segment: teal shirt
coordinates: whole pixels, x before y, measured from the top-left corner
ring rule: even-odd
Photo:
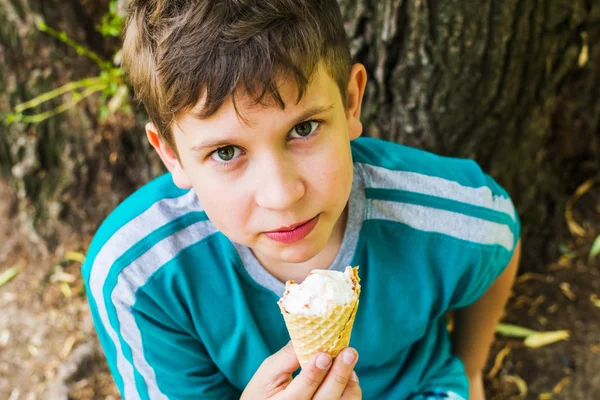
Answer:
[[[370,138],[353,140],[354,181],[349,203],[349,216],[342,246],[330,269],[343,270],[346,265],[359,265],[362,291],[350,344],[360,355],[356,370],[365,399],[407,399],[416,394],[432,390],[450,391],[467,399],[468,384],[461,361],[453,354],[444,316],[448,310],[464,307],[476,301],[507,266],[520,235],[520,224],[508,194],[471,160],[441,157],[421,150]],[[263,269],[248,249],[230,241],[212,225],[193,191],[175,188],[170,175],[161,176],[140,189],[116,208],[96,232],[82,269],[92,316],[113,377],[124,399],[237,399],[263,360],[285,345],[290,339],[277,304],[285,286]]]

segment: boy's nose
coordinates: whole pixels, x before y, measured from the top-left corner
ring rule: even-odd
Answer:
[[[255,191],[255,199],[258,206],[262,208],[277,210],[287,210],[303,197],[306,189],[303,180],[296,171],[296,167],[289,163],[277,162],[267,164],[258,172],[257,183]]]

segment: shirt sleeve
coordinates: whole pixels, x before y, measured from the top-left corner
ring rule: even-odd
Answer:
[[[169,300],[167,296],[159,299],[150,295],[143,288],[133,292],[125,291],[118,293],[114,292],[104,297],[102,303],[89,294],[88,297],[95,326],[111,372],[123,399],[170,399],[174,400],[201,399],[239,399],[241,392],[228,381],[211,359],[201,340],[195,333],[192,324],[185,322],[185,311],[175,299]],[[101,312],[100,307],[106,308]]]
[[[479,299],[506,268],[512,257],[520,236],[521,226],[517,212],[507,192],[490,177],[482,173],[484,185],[477,190],[486,192],[482,202],[480,216],[482,223],[476,225],[479,231],[476,233],[485,244],[480,243],[471,245],[462,255],[462,268],[458,268],[459,274],[455,289],[450,302],[450,308],[460,308],[468,306]]]

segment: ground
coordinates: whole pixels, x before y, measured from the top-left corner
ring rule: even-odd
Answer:
[[[67,234],[58,248],[48,251],[41,245],[32,245],[32,236],[19,228],[13,194],[7,187],[0,184],[0,235],[0,274],[12,267],[18,267],[20,271],[15,278],[0,287],[0,399],[120,399],[98,347],[80,276],[80,263],[76,252],[85,253],[90,238]],[[497,336],[486,371],[487,399],[555,399],[584,400],[600,398],[600,318],[600,304],[596,301],[600,295],[599,259],[588,260],[588,253],[600,222],[600,188],[595,185],[578,203],[585,211],[574,211],[573,216],[587,234],[567,240],[562,245],[563,255],[547,268],[546,274],[520,273],[502,322],[542,331],[570,330],[570,339],[533,349],[525,346],[522,339]]]

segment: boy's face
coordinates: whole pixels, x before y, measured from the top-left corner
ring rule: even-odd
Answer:
[[[238,110],[245,121],[239,118],[230,98],[212,117],[200,120],[184,114],[173,127],[173,134],[180,158],[163,141],[158,139],[151,124],[147,128],[148,137],[173,175],[175,183],[181,187],[194,189],[209,218],[220,231],[233,241],[249,247],[264,262],[273,261],[289,263],[305,262],[319,254],[344,227],[340,220],[348,200],[353,178],[353,171],[350,142],[361,134],[360,109],[366,78],[364,67],[358,64],[353,67],[348,89],[348,107],[344,107],[338,86],[321,65],[318,69],[303,98],[296,104],[297,90],[295,85],[284,80],[279,91],[287,107],[282,111],[273,101],[266,106],[253,105],[249,99],[238,96],[237,101]]]

